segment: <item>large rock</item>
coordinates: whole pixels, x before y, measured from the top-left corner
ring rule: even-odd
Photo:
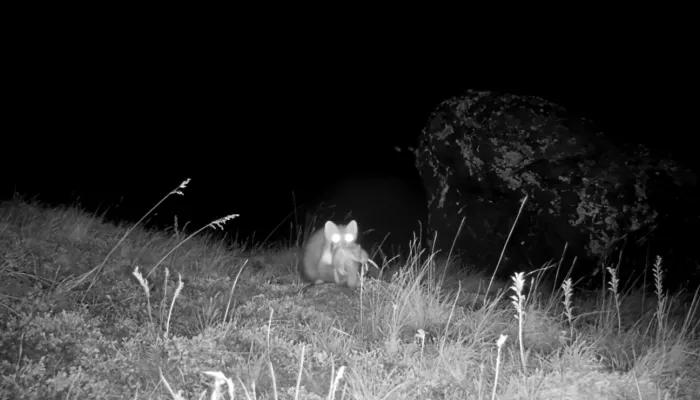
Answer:
[[[415,150],[416,164],[426,189],[429,216],[428,225],[431,234],[437,233],[436,248],[447,251],[452,247],[469,263],[483,267],[495,267],[524,197],[528,198],[506,252],[506,261],[499,269],[500,274],[509,274],[515,270],[539,268],[550,259],[558,260],[568,243],[564,268],[569,268],[574,255],[580,276],[592,273],[606,257],[618,257],[622,244],[649,238],[667,216],[672,214],[681,200],[691,205],[699,198],[690,199],[683,192],[695,187],[695,177],[672,161],[654,158],[643,146],[617,146],[587,120],[570,115],[564,108],[540,98],[488,92],[468,91],[465,95],[443,101],[432,114]],[[691,224],[698,224],[698,203],[695,203]],[[454,240],[463,219],[463,227]]]

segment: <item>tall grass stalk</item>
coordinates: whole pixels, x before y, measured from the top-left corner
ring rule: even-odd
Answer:
[[[87,295],[96,282],[104,266],[109,258],[119,246],[133,230],[171,195],[184,195],[183,191],[190,182],[189,178],[184,181],[176,188],[165,196],[144,215],[143,217],[127,230],[117,243],[110,251],[100,264],[86,273],[74,279],[66,280],[57,288],[57,292],[71,291],[82,284],[91,276],[94,276],[89,286],[85,292],[82,301],[84,301]]]
[[[530,195],[526,195],[522,200],[517,216],[511,227],[511,229],[506,240],[504,244],[496,266],[493,272],[487,288],[487,293],[489,293],[495,276],[501,263],[504,256],[505,251],[519,219],[529,196]],[[486,304],[486,298],[484,298],[484,304]]]

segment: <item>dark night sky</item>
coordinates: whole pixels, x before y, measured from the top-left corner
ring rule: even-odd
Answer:
[[[379,43],[368,49],[277,43],[276,47],[232,44],[228,48],[181,41],[171,45],[149,40],[137,46],[119,45],[115,42],[67,44],[47,41],[16,61],[11,86],[10,129],[4,129],[2,196],[8,198],[14,191],[38,195],[48,201],[64,201],[79,194],[85,206],[121,204],[114,215],[137,219],[185,178],[193,178],[184,197],[170,198],[159,214],[160,222],[172,222],[173,212],[196,227],[231,212],[242,216],[227,225],[245,235],[256,230],[256,237],[263,237],[293,210],[293,192],[298,205],[335,204],[337,217],[351,210],[363,229],[376,228],[375,239],[390,230],[400,232],[394,238],[403,243],[422,211],[422,192],[410,155],[394,152],[394,146],[412,146],[436,104],[469,88],[538,95],[598,121],[605,132],[622,139],[645,142],[663,153],[673,151],[679,160],[694,162],[695,146],[688,145],[698,134],[689,124],[697,102],[688,100],[695,67],[684,53],[666,49],[650,50],[648,46],[569,48],[557,52],[548,48],[488,52],[439,49],[431,45],[397,47]]]

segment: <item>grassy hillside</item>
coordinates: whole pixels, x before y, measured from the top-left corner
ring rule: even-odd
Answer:
[[[299,253],[298,248],[254,248],[244,245],[230,247],[206,235],[233,217],[208,224],[195,235],[187,236],[176,226],[167,232],[147,231],[138,225],[116,226],[74,208],[55,208],[19,201],[0,206],[0,399],[196,399],[200,398],[273,399],[689,399],[700,392],[700,347],[698,293],[666,294],[662,286],[663,260],[659,257],[654,267],[657,278],[656,293],[623,292],[612,267],[608,269],[608,291],[583,294],[570,281],[561,288],[546,287],[535,277],[514,276],[512,282],[493,282],[487,291],[491,277],[454,271],[449,259],[419,252],[420,244],[412,243],[413,253],[402,265],[393,265],[391,279],[364,279],[362,289],[350,296],[331,285],[316,286],[302,296],[295,267]]]

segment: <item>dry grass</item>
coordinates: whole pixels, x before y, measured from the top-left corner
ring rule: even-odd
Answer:
[[[111,225],[74,208],[50,209],[18,201],[0,206],[0,243],[3,254],[0,279],[0,398],[45,399],[121,398],[136,399],[424,399],[433,398],[450,399],[691,399],[700,389],[698,293],[670,295],[663,290],[663,259],[655,262],[656,291],[651,297],[637,291],[621,291],[615,267],[607,269],[607,289],[594,297],[581,295],[569,279],[562,287],[539,291],[545,284],[516,273],[511,282],[496,282],[488,277],[450,273],[451,258],[423,252],[419,239],[411,243],[411,254],[399,265],[384,265],[391,278],[363,280],[361,290],[350,297],[330,285],[315,289],[303,298],[297,294],[300,285],[293,274],[298,248],[276,246],[264,251],[244,246],[226,246],[202,234],[234,217],[218,219],[189,235],[176,229],[170,234],[143,230],[138,224],[127,228]],[[166,196],[183,194],[184,184]]]

